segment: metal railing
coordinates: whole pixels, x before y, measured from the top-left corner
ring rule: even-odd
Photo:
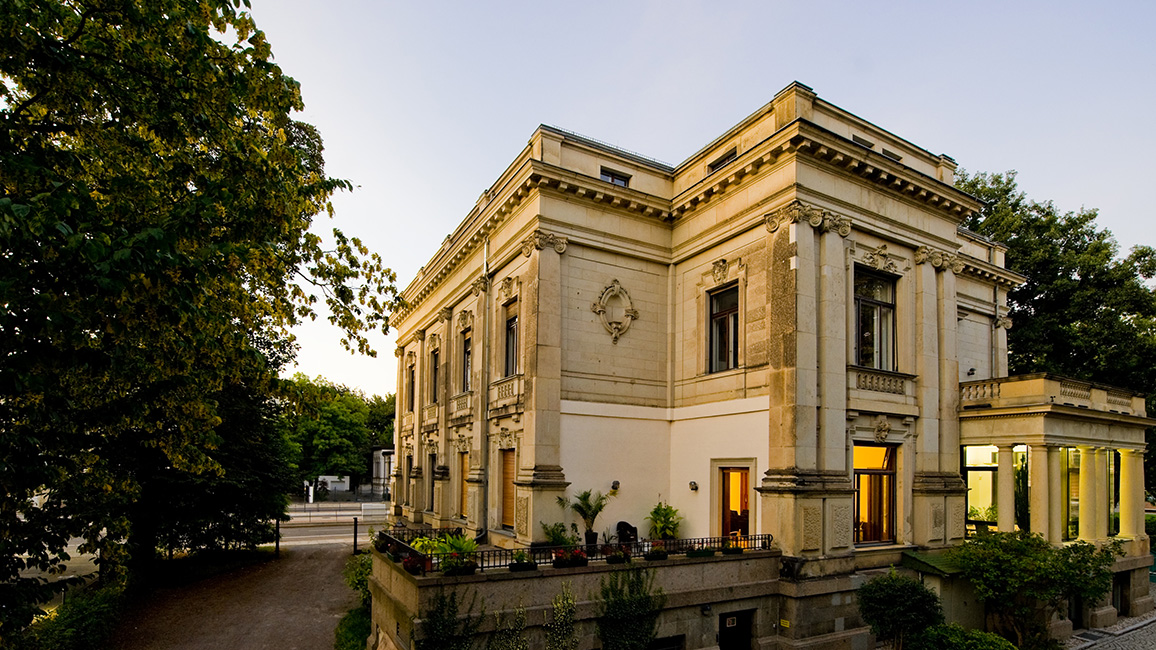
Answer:
[[[459,567],[463,561],[473,562],[479,571],[510,568],[514,564],[552,565],[558,568],[584,566],[589,562],[611,562],[641,559],[667,559],[654,557],[665,551],[666,557],[682,555],[708,555],[712,551],[716,553],[736,553],[748,550],[770,550],[774,535],[768,534],[739,536],[689,538],[665,540],[642,540],[632,543],[559,546],[535,546],[517,549],[492,549],[473,551],[463,558],[461,553],[421,553],[409,545],[417,537],[435,537],[439,534],[461,534],[461,529],[442,529],[405,529],[379,532],[376,544],[379,551],[392,553],[398,561],[417,567],[420,572],[440,571],[447,560],[456,560],[452,563]]]

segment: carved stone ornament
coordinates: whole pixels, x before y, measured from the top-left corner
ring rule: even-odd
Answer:
[[[399,346],[395,348],[395,357],[399,358],[403,355],[405,351],[403,346]]]
[[[822,227],[822,232],[835,232],[840,236],[845,238],[850,235],[852,228],[852,223],[850,218],[832,214],[826,212]]]
[[[414,457],[414,446],[411,444],[403,444],[403,456],[408,457]]]
[[[898,273],[898,268],[887,249],[887,245],[883,244],[877,250],[867,252],[864,258],[865,262],[876,269],[893,273]]]
[[[474,323],[473,311],[466,310],[459,313],[458,318],[458,329],[464,331],[472,328]]]
[[[438,317],[439,321],[450,322],[452,315],[452,308],[448,307],[443,307],[439,312]]]
[[[524,256],[530,257],[534,250],[541,250],[547,247],[553,248],[557,254],[561,254],[565,252],[568,243],[568,239],[551,233],[546,233],[542,231],[536,231],[526,238],[522,243],[521,249]]]
[[[430,351],[436,351],[440,349],[441,339],[439,334],[434,333],[428,336],[427,346]]]
[[[416,354],[413,350],[406,353],[406,359],[407,365],[412,365],[416,363]]]
[[[920,246],[915,252],[915,260],[916,264],[930,263],[937,271],[944,271],[949,269],[956,273],[962,272],[965,266],[962,260],[956,255],[938,250],[925,246]]]
[[[806,222],[816,229],[823,225],[824,217],[824,211],[799,201],[795,201],[768,214],[763,219],[769,232],[775,232],[782,226],[793,223]]]
[[[876,442],[881,443],[885,442],[891,431],[891,426],[886,416],[884,415],[879,415],[875,418],[874,427],[874,437]]]
[[[508,428],[502,427],[499,432],[490,434],[495,439],[498,449],[513,449],[515,446],[515,435]]]
[[[438,435],[436,431],[424,433],[421,435],[422,445],[427,451],[427,453],[436,453],[438,445]]]
[[[419,341],[424,341],[426,337],[426,332],[423,328],[422,330],[418,330],[415,334],[415,338]]]
[[[513,276],[507,276],[501,280],[498,286],[499,301],[504,302],[515,296],[520,292],[521,280]]]
[[[1011,329],[1013,325],[1013,321],[1010,317],[1005,315],[1006,316],[1000,316],[996,318],[993,323],[993,327],[996,329],[1002,328],[1007,329]]]
[[[726,280],[729,268],[729,262],[725,259],[718,259],[712,265],[712,274],[715,284],[721,284]]]
[[[456,452],[459,453],[466,453],[470,451],[471,441],[469,436],[463,435],[459,435],[453,439]]]
[[[490,285],[490,281],[489,277],[485,275],[481,275],[471,283],[471,290],[473,295],[477,295],[488,292]]]
[[[629,328],[632,322],[639,318],[639,312],[634,308],[628,292],[621,285],[618,280],[614,279],[611,284],[604,289],[598,301],[592,304],[591,310],[598,315],[605,329],[611,334],[613,343],[617,344],[618,340]]]

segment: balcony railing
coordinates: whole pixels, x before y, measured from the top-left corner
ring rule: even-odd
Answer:
[[[874,392],[905,396],[910,394],[909,386],[913,376],[904,374],[857,366],[848,367],[849,379],[849,385],[855,389]]]
[[[966,410],[990,408],[1036,406],[1065,406],[1098,411],[1144,416],[1145,412],[1143,397],[1117,388],[1074,379],[1044,374],[1035,374],[960,383],[961,406]]]
[[[748,550],[768,550],[772,548],[773,534],[756,535],[694,538],[667,540],[641,540],[635,543],[531,547],[519,549],[497,549],[479,550],[469,554],[480,571],[510,568],[516,552],[524,553],[529,564],[563,566],[557,561],[564,558],[567,567],[581,566],[590,561],[641,560],[659,549],[668,556],[709,556],[712,551],[716,554],[741,553]],[[460,529],[404,529],[379,532],[374,544],[380,552],[392,554],[394,560],[401,561],[408,557],[417,559],[422,573],[440,570],[443,561],[456,554],[450,553],[434,553],[422,554],[410,546],[418,536],[435,537],[444,534],[462,534]]]
[[[500,379],[490,384],[489,393],[490,409],[498,408],[516,404],[522,399],[523,391],[523,375],[514,375],[512,376]]]
[[[449,416],[452,419],[463,417],[472,414],[473,392],[465,392],[451,398]]]

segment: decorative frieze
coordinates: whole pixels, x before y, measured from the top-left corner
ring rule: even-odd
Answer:
[[[598,315],[604,327],[611,335],[613,343],[617,344],[618,340],[629,328],[632,322],[639,318],[639,312],[634,308],[629,294],[621,285],[618,280],[614,279],[611,284],[604,289],[599,298],[591,307],[592,311]]]
[[[874,421],[873,433],[876,443],[885,443],[891,431],[892,427],[886,415],[879,414]]]
[[[519,277],[507,276],[498,283],[498,302],[505,303],[519,295],[522,282]]]
[[[490,434],[490,435],[498,449],[513,449],[515,446],[515,433],[505,427],[501,427],[499,431]]]
[[[564,253],[568,244],[568,239],[561,236],[539,230],[534,232],[522,242],[521,249],[524,256],[530,257],[534,250],[541,250],[548,247],[554,249],[556,253],[560,254]]]
[[[438,311],[438,322],[450,322],[452,315],[452,308],[448,307],[445,307]]]
[[[434,333],[429,335],[427,342],[427,347],[431,352],[440,350],[441,338],[439,334]]]
[[[473,312],[469,310],[466,310],[459,313],[457,326],[460,331],[468,330],[472,328],[474,323],[474,316]]]
[[[424,341],[426,338],[426,332],[423,328],[415,332],[415,336],[416,340],[420,341]]]
[[[728,261],[725,259],[719,259],[712,263],[712,273],[715,284],[721,284],[726,280],[729,267]]]
[[[491,284],[488,275],[482,274],[471,283],[471,291],[474,296],[488,292]]]
[[[864,262],[870,266],[878,270],[896,274],[900,272],[897,264],[891,253],[887,250],[887,245],[884,244],[873,251],[866,252],[863,258]]]
[[[806,223],[823,233],[834,232],[844,238],[851,234],[852,222],[850,218],[836,214],[796,200],[764,216],[764,222],[769,232],[775,232],[781,227],[794,223]]]
[[[470,437],[465,435],[459,435],[453,439],[455,451],[458,453],[467,453],[470,451],[471,443]]]

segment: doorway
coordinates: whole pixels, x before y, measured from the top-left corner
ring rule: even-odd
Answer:
[[[749,485],[750,470],[746,467],[720,467],[720,503],[719,512],[721,516],[720,531],[721,536],[745,536],[750,534]]]
[[[746,610],[742,611],[719,614],[718,643],[719,650],[750,650],[753,637],[752,631],[754,610]]]

